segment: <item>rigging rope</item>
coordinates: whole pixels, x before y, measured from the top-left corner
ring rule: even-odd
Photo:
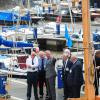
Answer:
[[[93,63],[94,57],[94,53],[93,44],[91,43],[90,42],[89,49],[90,47],[89,52],[90,50],[89,57],[89,82],[92,84],[94,84],[95,74],[95,69]]]

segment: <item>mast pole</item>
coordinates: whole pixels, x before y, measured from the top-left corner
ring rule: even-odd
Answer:
[[[27,2],[27,4],[28,2],[27,7],[29,11],[29,15],[30,13],[30,0],[28,0]],[[31,25],[31,19],[29,22],[29,29]]]
[[[68,7],[70,15],[71,22],[72,26],[73,34],[74,32],[74,24],[73,20],[74,22],[73,18],[70,6],[70,2],[68,0]]]
[[[82,17],[83,31],[83,41],[84,55],[84,60],[85,74],[85,96],[78,98],[73,98],[69,100],[100,100],[100,97],[96,97],[95,94],[94,85],[93,87],[94,83],[93,85],[94,82],[92,81],[91,83],[90,79],[91,81],[91,73],[90,75],[91,68],[95,67],[90,65],[92,64],[90,63],[93,63],[92,59],[91,61],[92,55],[91,50],[92,52],[91,47],[91,41],[90,26],[90,9],[89,11],[90,7],[89,5],[90,5],[89,1],[91,0],[82,0]]]
[[[93,54],[90,54],[91,47],[90,49],[90,47],[91,43],[90,45],[91,40],[90,37],[91,39],[90,28],[90,9],[89,11],[90,7],[89,5],[90,5],[89,1],[91,0],[82,0],[82,17],[83,31],[83,40],[84,54],[84,60],[85,64],[84,62],[85,70],[85,96],[87,99],[88,100],[95,100],[95,93],[94,88],[92,82],[91,84],[89,80],[90,76],[89,69],[91,67],[90,62],[91,64],[90,60],[90,56]]]

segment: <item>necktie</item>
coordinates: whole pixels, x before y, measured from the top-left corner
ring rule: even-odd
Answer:
[[[34,65],[34,60],[32,58],[32,65]]]
[[[44,70],[44,59],[42,59],[41,71],[42,70]]]
[[[64,72],[66,68],[66,62],[64,60]]]

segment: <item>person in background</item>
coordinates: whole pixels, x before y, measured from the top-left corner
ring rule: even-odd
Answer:
[[[63,56],[62,57],[63,61],[62,64],[63,62],[62,71],[62,78],[64,86],[63,91],[64,89],[64,99],[68,98],[68,91],[66,90],[68,90],[66,82],[67,75],[68,69],[69,71],[70,66],[67,64],[67,61],[70,62],[70,59],[71,53],[69,49],[65,48],[63,51]],[[66,62],[66,65],[68,65],[68,66],[65,66],[64,62]],[[65,69],[65,67],[67,67],[67,72]],[[65,70],[66,71],[66,77],[65,74]]]
[[[71,68],[70,69],[69,73],[67,77],[67,83],[68,87],[70,90],[69,94],[69,98],[79,98],[80,97],[80,93],[81,85],[82,85],[84,81],[83,80],[83,74],[82,69],[83,65],[81,63],[75,55],[72,55],[71,60],[71,61],[73,64]]]
[[[54,58],[49,50],[47,50],[45,51],[46,55],[46,68],[45,66],[46,74],[46,79],[48,94],[49,98],[45,100],[56,100],[56,96],[55,83],[56,73],[55,69],[55,65],[56,59]]]
[[[36,54],[38,54],[40,50],[39,51],[39,47],[36,47],[35,50]]]
[[[79,10],[83,9],[82,8],[82,1],[79,1],[78,6]]]
[[[95,87],[95,94],[98,95],[99,93],[99,89],[98,91],[99,87],[99,83],[100,71],[100,51],[97,51],[95,54],[94,64],[95,68],[95,79],[94,83]]]
[[[40,50],[38,59],[39,63],[39,75],[38,79],[39,85],[39,90],[40,98],[43,98],[44,92],[43,94],[43,89],[44,83],[46,87],[46,80],[45,71],[45,67],[46,61],[45,54],[42,50],[41,52]],[[46,92],[47,92],[47,91],[46,90]],[[47,97],[47,94],[46,95]]]
[[[38,79],[38,59],[35,52],[32,52],[30,57],[26,59],[27,73],[27,100],[30,100],[31,96],[31,95],[32,85],[33,87],[33,88],[35,100],[39,100],[38,95],[37,89]]]
[[[67,80],[66,82],[68,74],[72,65],[72,63],[69,58],[69,50],[68,53],[66,52],[63,53],[63,61],[62,74],[62,78],[64,86],[64,100],[67,100],[69,96],[69,89],[67,85]]]
[[[70,50],[66,48],[67,49],[62,50],[64,51],[62,52],[67,54],[70,59],[71,55],[71,51]]]

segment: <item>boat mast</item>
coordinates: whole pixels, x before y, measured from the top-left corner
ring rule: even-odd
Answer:
[[[70,15],[71,22],[72,26],[73,34],[74,32],[74,24],[73,20],[74,22],[73,18],[70,6],[70,2],[68,0],[68,7]]]
[[[92,63],[94,62],[92,61],[91,60],[92,55],[91,50],[92,52],[91,45],[92,44],[91,41],[90,26],[90,9],[89,11],[90,7],[90,0],[82,0],[82,17],[83,31],[83,40],[84,54],[84,59],[85,73],[85,96],[78,98],[73,98],[69,100],[100,100],[100,96],[95,96],[95,90],[93,85],[95,85],[93,83],[95,82],[90,82],[90,76],[91,78],[90,70],[88,70],[92,68],[95,66],[91,66],[91,62]]]
[[[28,0],[27,2],[27,4],[28,2],[27,7],[30,15],[30,0]],[[31,21],[29,21],[29,29],[31,25]]]
[[[89,78],[92,77],[88,74],[91,74],[89,72],[89,68],[93,67],[90,65],[91,61],[90,60],[90,55],[92,57],[90,53],[91,49],[91,41],[90,26],[90,9],[89,11],[90,7],[90,0],[82,0],[82,16],[83,30],[83,40],[84,54],[84,59],[85,73],[85,95],[87,99],[88,100],[95,100],[95,93],[93,83],[90,83]]]

